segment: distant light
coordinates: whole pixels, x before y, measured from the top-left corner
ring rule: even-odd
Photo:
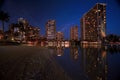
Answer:
[[[11,40],[14,41],[14,40],[13,36]]]
[[[66,41],[65,43],[65,47],[69,47],[69,42]]]
[[[61,56],[61,54],[56,55],[59,56]]]
[[[101,10],[98,10],[99,13]]]

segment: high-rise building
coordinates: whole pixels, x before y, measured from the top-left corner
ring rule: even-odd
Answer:
[[[56,40],[59,41],[63,41],[64,39],[64,37],[63,32],[57,32],[56,35]]]
[[[78,41],[78,26],[73,26],[72,28],[71,26],[70,33],[70,40],[73,41]]]
[[[40,29],[37,27],[32,26],[30,25],[27,30],[26,33],[27,41],[35,41],[39,39],[40,34],[38,33],[40,33]]]
[[[101,42],[101,41],[106,35],[106,4],[101,3],[97,3],[95,6],[86,13],[84,15],[81,20],[81,41],[96,42]]]
[[[22,42],[24,42],[24,44],[27,40],[26,32],[29,30],[27,30],[29,26],[29,25],[28,21],[26,19],[22,18],[18,18],[18,23],[20,27],[22,35],[21,34],[22,38]]]
[[[47,40],[55,40],[56,36],[56,21],[54,20],[49,20],[46,24],[46,36]]]
[[[38,41],[40,35],[39,32],[40,34],[40,29],[37,27],[36,27],[29,25],[28,21],[27,20],[23,18],[19,18],[18,21],[18,23],[13,23],[9,25],[9,34],[8,35],[10,36],[6,37],[11,40],[18,41],[18,42],[27,43],[28,41],[32,41],[33,42]]]

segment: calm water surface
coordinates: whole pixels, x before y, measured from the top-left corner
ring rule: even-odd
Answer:
[[[55,58],[58,63],[70,77],[74,80],[120,80],[120,46],[116,47],[117,46],[109,47],[103,47],[99,48],[95,47],[89,47],[83,48],[76,46],[75,47],[65,48],[60,48],[60,47],[58,48],[50,49],[52,54],[54,54]]]

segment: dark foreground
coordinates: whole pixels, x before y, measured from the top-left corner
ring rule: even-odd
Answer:
[[[59,66],[55,61],[51,54],[49,53],[49,49],[45,48],[37,47],[33,47],[17,46],[0,46],[0,80],[70,80],[70,79],[63,70],[63,69],[59,67]]]

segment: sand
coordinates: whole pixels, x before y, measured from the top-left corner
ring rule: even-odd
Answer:
[[[71,80],[64,71],[57,63],[54,58],[50,53],[48,48],[41,47],[37,47],[33,46],[35,47],[25,46],[0,46],[0,80]]]

